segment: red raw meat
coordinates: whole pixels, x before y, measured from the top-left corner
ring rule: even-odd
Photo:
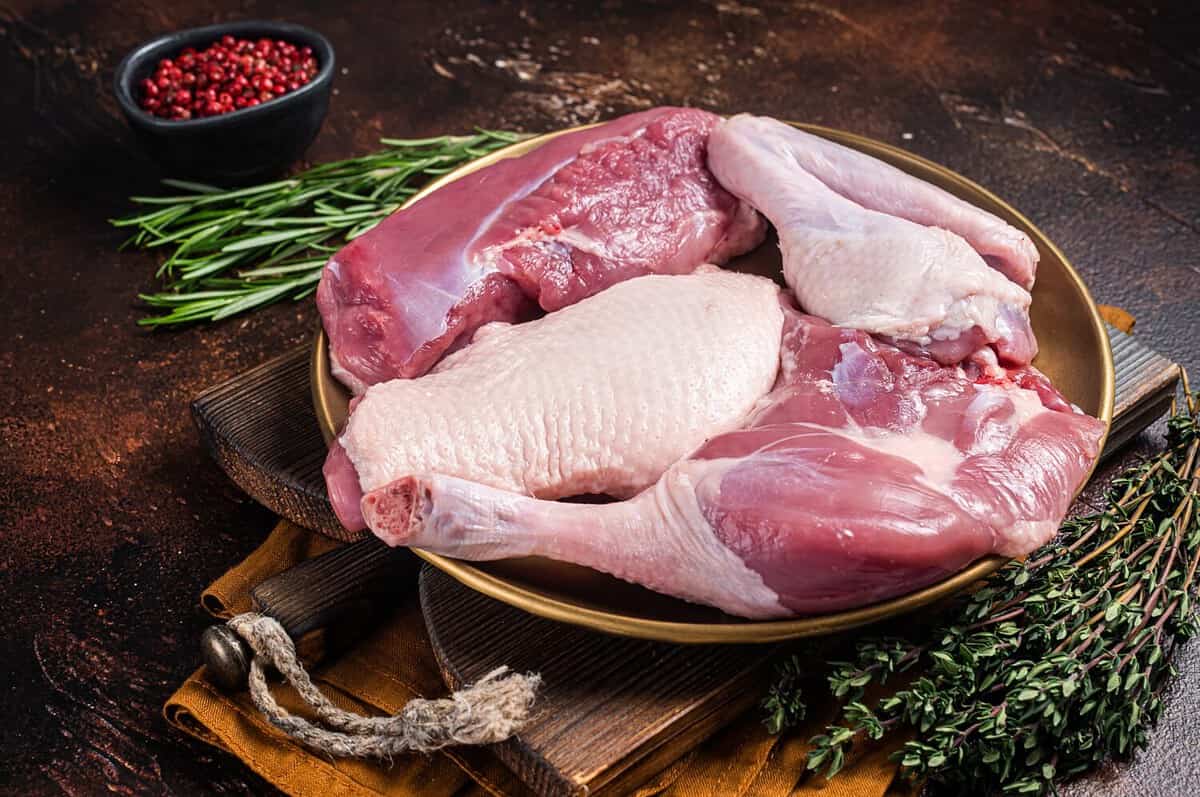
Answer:
[[[478,327],[492,321],[515,322],[574,303],[617,282],[646,273],[688,273],[704,262],[719,263],[759,245],[766,225],[753,210],[720,187],[704,165],[708,134],[721,118],[695,109],[657,108],[557,137],[523,157],[502,160],[453,182],[409,208],[397,212],[338,252],[327,264],[316,296],[329,342],[334,373],[357,393],[377,382],[423,374],[447,352],[468,341]]]
[[[1104,424],[1074,408],[1037,371],[948,367],[881,342],[862,331],[841,328],[788,310],[777,385],[743,429],[719,435],[669,469],[655,486],[626,501],[597,506],[540,500],[446,476],[408,477],[369,494],[362,504],[367,523],[385,542],[419,547],[459,558],[486,559],[539,555],[590,566],[659,591],[749,617],[773,617],[828,612],[872,603],[934,583],[989,552],[1021,556],[1052,538],[1076,490],[1097,458]]]

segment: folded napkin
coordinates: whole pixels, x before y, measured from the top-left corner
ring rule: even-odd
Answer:
[[[299,797],[341,795],[431,796],[528,795],[530,790],[485,748],[450,748],[433,755],[403,755],[387,761],[330,758],[308,750],[279,732],[259,714],[246,691],[228,695],[209,683],[201,667],[170,697],[163,712],[173,726],[240,758],[250,768],[283,791]],[[896,765],[887,759],[901,740],[865,747],[849,760],[842,772],[831,780],[804,774],[807,740],[833,718],[834,704],[819,705],[814,695],[807,725],[783,736],[771,736],[763,728],[759,711],[753,710],[662,771],[634,793],[640,797],[663,796],[750,795],[769,797],[820,793],[834,797],[868,797],[908,794],[908,786],[896,778]],[[313,682],[339,707],[366,715],[394,714],[415,697],[438,697],[448,692],[438,672],[417,601],[415,586],[398,610],[369,635],[334,660],[312,669]],[[259,582],[339,544],[282,520],[258,549],[204,591],[200,604],[213,616],[224,619],[251,609],[250,590]],[[298,696],[287,685],[275,684],[272,689],[280,704],[293,713],[309,715]]]

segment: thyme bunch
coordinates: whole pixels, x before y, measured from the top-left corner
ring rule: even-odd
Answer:
[[[288,179],[235,189],[177,180],[163,180],[164,184],[183,193],[163,197],[135,196],[130,200],[144,210],[109,223],[134,232],[124,245],[147,249],[164,249],[169,253],[156,274],[164,282],[162,291],[138,295],[147,306],[159,312],[140,319],[138,324],[155,326],[219,320],[286,298],[301,299],[315,291],[324,263],[342,244],[368,231],[434,178],[524,137],[518,133],[482,130],[473,135],[408,140],[382,139],[383,149],[361,157],[319,165]]]
[[[840,707],[835,723],[813,739],[807,767],[833,777],[853,744],[904,729],[913,736],[894,755],[905,774],[962,792],[971,789],[1040,794],[1054,791],[1054,781],[1085,771],[1111,755],[1125,756],[1146,745],[1150,730],[1162,711],[1161,687],[1175,672],[1170,658],[1174,647],[1200,632],[1194,605],[1200,549],[1200,423],[1197,398],[1188,391],[1185,377],[1186,406],[1169,418],[1167,448],[1158,456],[1130,468],[1113,482],[1103,510],[1065,522],[1057,538],[1022,562],[1013,562],[986,579],[981,588],[956,601],[934,627],[916,637],[877,636],[859,640],[849,660],[829,662],[828,686]],[[797,690],[798,658],[784,665],[766,703],[768,727],[782,727],[803,714],[803,699]],[[883,698],[865,700],[865,690],[903,671],[911,673],[908,685]]]

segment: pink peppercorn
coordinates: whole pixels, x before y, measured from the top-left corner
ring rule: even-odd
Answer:
[[[214,116],[257,105],[300,88],[316,76],[319,66],[310,47],[295,45],[285,41],[265,39],[249,40],[226,35],[202,51],[192,47],[185,48],[177,57],[160,60],[152,77],[139,82],[139,104],[145,111],[161,118],[181,120]]]

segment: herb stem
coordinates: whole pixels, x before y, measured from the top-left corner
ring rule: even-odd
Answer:
[[[146,326],[165,326],[202,321],[216,321],[288,298],[297,300],[310,295],[330,254],[395,211],[432,179],[526,137],[513,132],[481,130],[469,136],[442,136],[424,139],[382,139],[383,149],[360,157],[319,165],[288,179],[230,190],[195,182],[163,180],[176,193],[163,197],[135,196],[130,201],[145,209],[110,222],[115,226],[133,231],[123,246],[169,251],[155,275],[163,281],[162,290],[139,297],[151,309],[170,308],[167,312],[149,315],[138,322]]]
[[[811,740],[808,767],[833,773],[843,765],[847,748],[862,738],[906,728],[911,735],[895,756],[908,776],[933,780],[961,793],[979,789],[1031,794],[1054,791],[1054,779],[1079,773],[1112,755],[1125,755],[1143,746],[1162,707],[1162,687],[1173,671],[1169,658],[1183,641],[1200,633],[1194,606],[1200,560],[1200,431],[1196,397],[1189,388],[1168,423],[1168,446],[1159,455],[1131,466],[1113,481],[1102,507],[1092,514],[1064,522],[1059,541],[994,573],[980,587],[954,601],[939,622],[912,640],[893,636],[860,638],[851,661],[830,663],[829,687],[843,707],[835,724]],[[906,687],[867,703],[862,702],[868,688],[902,666],[918,670]],[[803,714],[798,696],[776,687],[772,698],[795,714]]]
[[[1133,514],[1129,519],[1118,531],[1115,535],[1075,562],[1075,566],[1081,568],[1085,566],[1091,561],[1105,554],[1108,550],[1121,541],[1133,531],[1145,510],[1153,500],[1154,496],[1148,496],[1138,504]]]

